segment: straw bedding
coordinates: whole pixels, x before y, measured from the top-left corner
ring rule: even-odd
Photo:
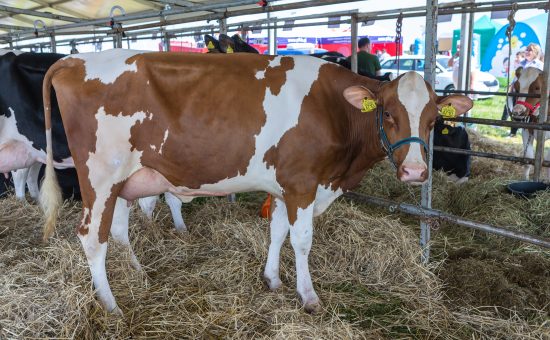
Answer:
[[[314,285],[323,303],[324,311],[317,315],[305,314],[295,293],[294,255],[289,242],[284,244],[281,256],[281,278],[285,286],[276,292],[269,291],[262,283],[261,276],[269,244],[268,221],[257,216],[263,195],[254,193],[239,196],[239,201],[233,205],[222,198],[201,199],[183,207],[190,234],[179,234],[173,229],[168,208],[162,207],[156,212],[154,224],[146,221],[137,210],[132,211],[130,229],[134,250],[144,268],[143,273],[132,270],[125,248],[111,242],[107,262],[107,271],[113,292],[124,314],[122,318],[106,314],[93,296],[89,270],[74,229],[80,217],[79,203],[66,203],[54,238],[47,245],[41,242],[41,213],[36,206],[10,198],[0,201],[0,338],[44,337],[89,339],[112,338],[277,338],[284,339],[321,338],[331,339],[354,338],[420,338],[459,339],[470,338],[541,339],[549,336],[550,254],[540,249],[443,224],[434,233],[433,260],[427,268],[419,263],[418,221],[406,216],[391,215],[386,211],[339,200],[316,220],[310,267]],[[550,195],[542,196],[533,201],[518,200],[502,192],[502,185],[520,171],[512,169],[510,176],[490,181],[488,172],[460,188],[446,182],[444,174],[435,173],[434,206],[476,220],[505,225],[548,237],[550,230]],[[388,164],[382,164],[369,172],[359,191],[403,201],[418,202],[418,190],[406,187],[394,180]]]

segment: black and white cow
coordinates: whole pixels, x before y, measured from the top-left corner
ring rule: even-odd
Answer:
[[[46,53],[37,54],[6,50],[0,50],[0,173],[7,174],[11,172],[17,197],[21,199],[25,199],[25,184],[27,184],[31,197],[37,200],[39,191],[38,184],[41,173],[41,167],[45,161],[46,139],[44,132],[44,119],[42,93],[42,84],[48,68],[65,55]],[[78,179],[67,141],[55,94],[52,94],[52,135],[55,140],[54,151],[54,157],[57,176],[65,198],[73,197],[79,199],[80,193]],[[170,207],[177,231],[185,231],[186,227],[181,214],[181,201],[170,194],[166,194],[166,200]],[[140,205],[147,216],[151,218],[157,197],[141,200]]]
[[[434,170],[443,170],[448,174],[450,180],[458,184],[468,181],[470,174],[470,166],[471,164],[470,155],[457,154],[434,150],[433,155],[433,164],[432,166]],[[464,128],[460,126],[453,127],[444,123],[443,119],[438,118],[434,127],[434,146],[440,146],[467,150],[471,150],[468,134]]]
[[[31,197],[36,199],[38,195],[38,182],[41,166],[45,160],[45,137],[43,133],[44,120],[42,98],[42,82],[45,74],[49,67],[63,56],[59,54],[33,54],[14,51],[0,50],[0,172],[8,174],[11,170],[17,197],[23,199],[25,195],[25,183],[27,183]],[[53,135],[59,139],[54,147],[57,148],[54,157],[57,169],[67,169],[60,180],[65,196],[79,195],[76,173],[73,166],[58,108],[54,104],[52,113]]]

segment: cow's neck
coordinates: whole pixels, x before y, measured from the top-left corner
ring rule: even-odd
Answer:
[[[342,179],[341,187],[345,190],[350,190],[359,185],[367,170],[371,169],[374,165],[384,159],[386,155],[381,146],[377,125],[376,112],[364,113],[355,110],[347,112],[349,125],[348,129],[349,133],[348,146],[348,168],[345,175]]]

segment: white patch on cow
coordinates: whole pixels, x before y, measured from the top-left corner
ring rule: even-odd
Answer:
[[[12,53],[16,54],[14,55],[19,55],[23,53],[25,53],[25,52],[17,50],[1,49],[0,50],[0,56],[4,55],[11,52]]]
[[[102,83],[107,84],[114,83],[119,76],[126,72],[137,72],[137,66],[135,62],[128,64],[126,60],[138,54],[146,53],[148,51],[142,51],[122,49],[113,49],[100,52],[76,54],[65,57],[65,59],[72,58],[80,59],[84,61],[85,71],[86,72],[85,81],[99,79]]]
[[[415,72],[408,72],[399,80],[398,89],[398,98],[405,108],[408,113],[410,123],[411,137],[419,137],[420,121],[421,114],[426,105],[429,101],[429,94],[423,78]],[[403,164],[418,164],[426,166],[421,153],[421,145],[418,143],[411,143],[409,146],[409,150]]]
[[[165,144],[168,138],[169,132],[168,128],[165,132],[163,141],[160,146],[159,150],[159,154],[162,154],[162,151],[163,147]]]
[[[325,186],[319,184],[317,190],[315,199],[314,212],[313,211],[314,216],[318,216],[323,213],[334,200],[343,194],[342,188],[338,188],[335,192],[331,187],[331,185]]]
[[[95,153],[90,152],[86,164],[89,170],[89,177],[90,183],[96,194],[96,198],[93,205],[91,215],[91,227],[92,231],[97,230],[105,208],[105,204],[111,193],[112,186],[125,180],[133,173],[142,167],[140,160],[143,152],[133,149],[130,143],[131,129],[137,122],[142,122],[148,116],[143,112],[138,112],[130,116],[124,116],[121,114],[117,116],[106,114],[104,107],[100,107],[96,115],[97,125]],[[108,178],[105,174],[109,174]]]
[[[3,151],[0,161],[1,168],[6,172],[31,166],[35,162],[41,160],[45,160],[46,155],[44,151],[35,149],[32,142],[25,136],[18,131],[14,110],[10,107],[8,107],[10,114],[8,118],[6,114],[0,114],[0,150]]]
[[[258,80],[264,79],[265,77],[265,70],[261,70],[257,72],[255,76]]]
[[[151,143],[150,148],[154,151],[156,151],[156,146],[152,144]]]
[[[306,56],[297,56],[286,58],[294,58],[294,67],[286,72],[286,81],[276,96],[271,93],[271,89],[267,86],[263,104],[266,115],[266,121],[260,132],[255,138],[255,153],[250,160],[245,175],[238,175],[233,178],[224,179],[217,183],[203,185],[197,190],[192,190],[185,188],[178,188],[176,195],[185,192],[201,191],[222,193],[239,192],[251,190],[260,190],[277,194],[282,194],[282,189],[276,180],[276,170],[272,165],[268,165],[263,160],[266,152],[272,147],[277,145],[285,133],[297,125],[303,100],[310,92],[312,84],[318,77],[320,67],[328,62],[317,58]],[[270,62],[269,67],[280,65],[281,56],[277,56]]]
[[[538,77],[542,73],[539,69],[532,67],[527,67],[522,73],[518,81],[520,88],[520,93],[529,93],[529,89],[531,85]],[[513,112],[517,113],[521,113],[527,110],[525,106],[521,104],[516,104],[513,108]],[[527,97],[518,97],[516,101],[526,101]]]
[[[148,80],[146,84],[149,85],[150,85],[150,81]]]

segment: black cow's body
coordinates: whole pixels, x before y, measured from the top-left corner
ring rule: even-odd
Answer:
[[[442,170],[450,175],[454,175],[463,181],[467,180],[470,175],[470,155],[464,155],[438,151],[433,151],[433,170]],[[465,129],[461,126],[455,127],[445,124],[443,120],[437,119],[434,129],[434,146],[439,146],[470,150],[470,145],[468,135]]]
[[[44,116],[42,94],[42,85],[45,74],[49,67],[64,55],[48,53],[41,54],[27,53],[17,54],[9,52],[0,56],[0,146],[1,172],[14,171],[37,165],[42,160],[40,156],[46,149],[46,140],[44,132]],[[72,163],[70,154],[57,102],[53,93],[52,98],[52,134],[55,141],[53,148],[55,161],[62,163]],[[65,196],[79,195],[78,182],[75,169],[71,168],[57,173]],[[34,157],[26,163],[33,162],[25,167],[19,162],[13,162],[20,154],[22,150],[30,150]],[[31,179],[36,182],[38,178],[38,171]],[[21,180],[21,176],[14,176],[17,180]],[[27,179],[26,173],[22,181]],[[17,144],[18,148],[12,147]]]

